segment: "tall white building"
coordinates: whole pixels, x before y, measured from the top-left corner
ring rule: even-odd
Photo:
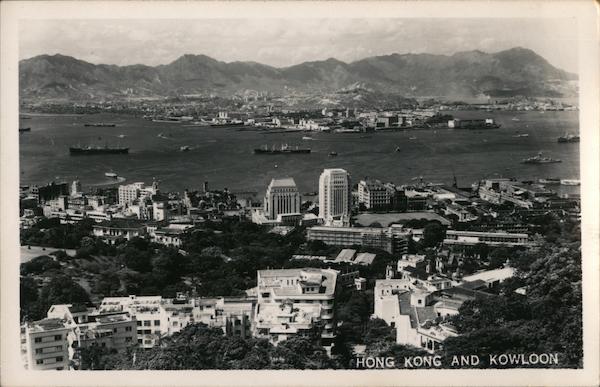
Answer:
[[[350,193],[350,180],[348,172],[343,169],[325,169],[320,176],[319,183],[319,217],[323,219],[326,225],[345,225],[349,223],[350,205],[351,198]]]
[[[70,196],[74,197],[75,196],[79,196],[82,192],[82,186],[80,181],[78,180],[74,180],[72,183],[71,187]]]
[[[127,185],[120,185],[118,188],[118,205],[129,205],[134,203],[138,199],[143,200],[147,198],[151,198],[158,193],[158,183],[154,180],[152,186],[147,186],[142,182],[137,182]]]
[[[264,208],[265,214],[268,219],[277,219],[278,215],[283,214],[293,214],[300,213],[300,209],[301,199],[295,182],[293,178],[283,178],[279,179],[272,179],[266,191],[264,202]]]

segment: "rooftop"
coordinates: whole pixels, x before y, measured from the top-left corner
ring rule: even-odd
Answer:
[[[515,271],[515,269],[511,267],[504,268],[496,269],[492,270],[489,270],[473,274],[473,275],[466,276],[462,279],[465,281],[470,282],[478,280],[482,280],[487,282],[502,281],[513,276]]]
[[[290,177],[286,177],[284,178],[273,178],[270,183],[268,187],[275,188],[289,188],[291,187],[296,188],[296,184],[294,179]]]
[[[376,258],[376,254],[370,253],[361,253],[356,256],[354,263],[359,264],[368,265],[372,264],[375,258]]]
[[[64,329],[69,328],[65,325],[66,321],[62,319],[56,318],[48,318],[50,319],[45,319],[34,322],[30,324],[30,330],[36,332],[49,331],[59,329]]]

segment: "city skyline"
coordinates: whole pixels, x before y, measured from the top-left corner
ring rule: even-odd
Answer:
[[[40,20],[33,24],[20,23],[20,42],[19,59],[25,59],[44,54],[62,54],[97,64],[131,65],[142,64],[152,66],[168,64],[185,54],[206,55],[223,62],[252,61],[276,67],[286,67],[305,62],[324,60],[332,57],[348,63],[368,57],[394,54],[423,53],[438,55],[452,55],[459,52],[477,50],[492,53],[515,47],[523,47],[533,50],[554,65],[569,72],[578,73],[576,30],[574,21],[567,19],[545,19],[537,20],[515,19],[447,19],[441,24],[438,19],[365,19],[212,19],[192,20]],[[121,52],[129,52],[126,57]]]

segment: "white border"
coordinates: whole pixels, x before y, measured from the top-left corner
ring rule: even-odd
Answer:
[[[1,384],[13,386],[46,385],[83,386],[116,385],[139,386],[172,385],[280,385],[293,386],[316,385],[346,386],[437,385],[599,385],[598,305],[599,284],[599,141],[600,103],[598,17],[594,1],[585,1],[539,1],[517,2],[483,1],[359,2],[148,2],[131,1],[81,2],[27,1],[1,2],[1,77],[0,152],[1,286]],[[19,348],[18,276],[19,270],[18,199],[18,122],[18,19],[27,19],[33,23],[38,19],[99,19],[196,18],[200,17],[223,18],[341,18],[358,17],[381,18],[401,17],[480,18],[531,18],[572,17],[577,19],[579,44],[581,154],[584,309],[584,370],[473,370],[297,371],[173,371],[85,372],[22,371]]]

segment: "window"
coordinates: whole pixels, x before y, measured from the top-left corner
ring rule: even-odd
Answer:
[[[142,326],[142,321],[136,321],[137,326]]]
[[[125,340],[125,342],[131,342],[132,341],[132,337],[126,337]]]
[[[143,340],[142,339],[138,339],[138,343],[141,344],[142,344]]]
[[[418,301],[419,306],[421,303],[422,305],[422,301],[420,298]]]
[[[34,339],[35,343],[39,343],[42,342],[42,338],[38,337]]]
[[[106,347],[106,343],[104,342],[102,342],[101,345],[101,347]]]
[[[54,338],[55,341],[62,340],[62,335],[55,335]]]
[[[35,353],[37,354],[41,354],[43,350],[42,348],[37,348],[39,349],[36,349]]]
[[[37,361],[36,359],[36,364],[39,364],[37,365],[43,364],[43,359],[38,359]]]
[[[160,325],[160,320],[154,320],[154,326],[156,326]]]
[[[132,331],[132,327],[131,326],[127,326],[125,329],[126,332],[128,332]]]
[[[143,322],[144,326],[149,326],[151,325],[151,321],[149,320],[147,320]]]
[[[116,327],[114,328],[113,329],[113,333],[117,333],[118,329]]]
[[[56,356],[56,361],[58,362],[62,362],[64,358],[62,357],[64,356],[58,356],[57,358]]]

